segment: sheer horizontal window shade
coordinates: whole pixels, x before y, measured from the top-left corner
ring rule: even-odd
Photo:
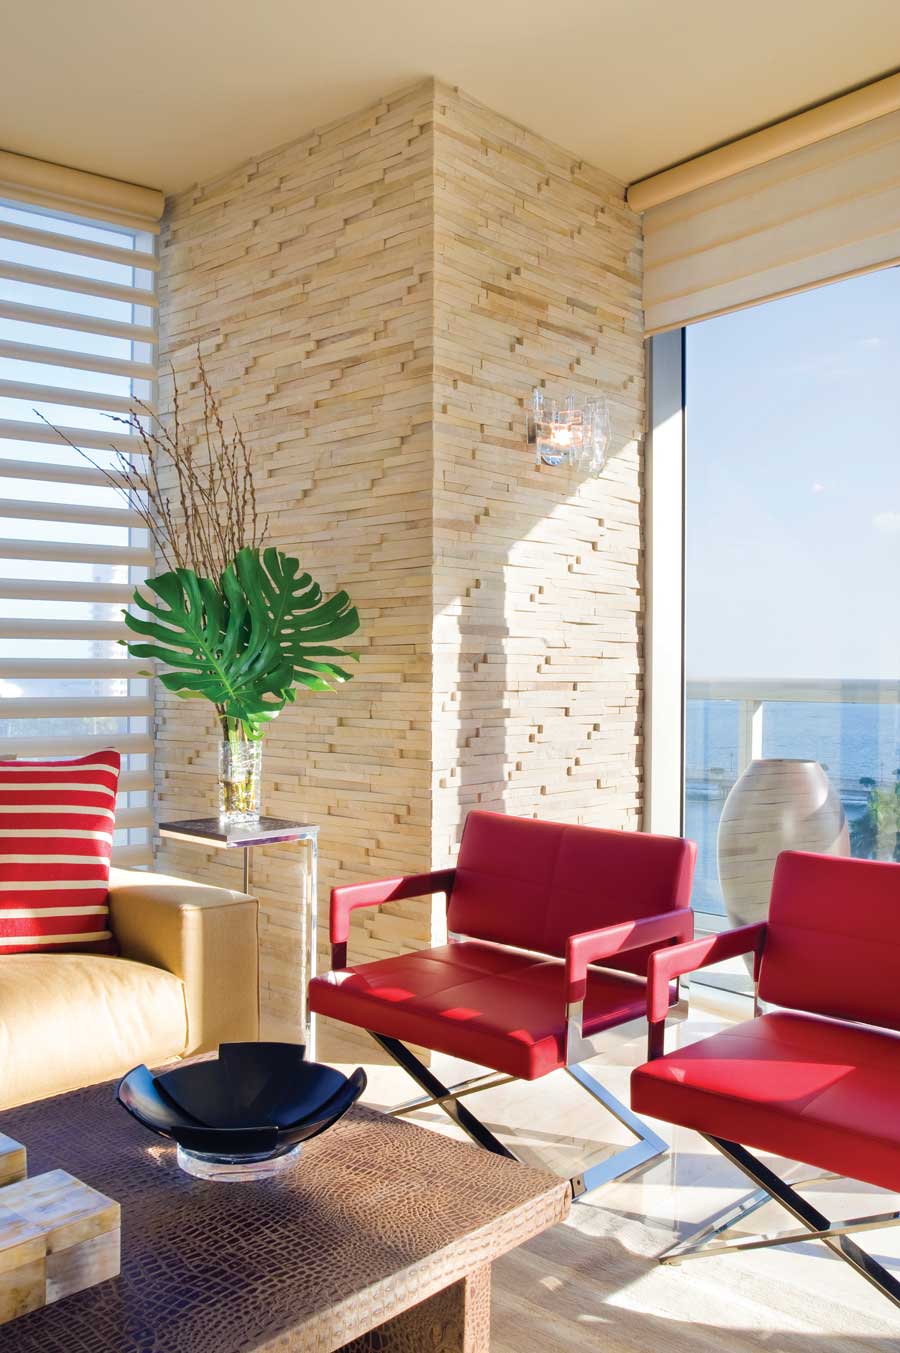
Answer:
[[[667,200],[645,211],[645,328],[652,334],[900,261],[900,112],[895,112]]]
[[[143,664],[130,659],[118,640],[126,634],[120,612],[154,560],[141,517],[110,489],[103,475],[67,444],[66,437],[101,465],[111,463],[113,446],[137,454],[141,441],[111,419],[128,416],[136,396],[152,409],[155,389],[157,229],[164,199],[154,191],[0,152],[0,758],[76,757],[114,746],[122,755],[113,861],[134,866],[150,862],[152,698]],[[61,429],[61,436],[48,427],[39,414]]]

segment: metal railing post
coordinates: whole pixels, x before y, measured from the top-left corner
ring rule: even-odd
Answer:
[[[762,700],[744,699],[740,701],[738,739],[738,759],[737,774],[742,774],[752,760],[759,759],[763,756],[763,732],[764,704]]]

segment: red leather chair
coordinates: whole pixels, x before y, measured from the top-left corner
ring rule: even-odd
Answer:
[[[335,888],[331,896],[332,971],[311,980],[310,1010],[365,1029],[419,1084],[425,1095],[394,1111],[401,1114],[435,1102],[486,1150],[513,1155],[459,1100],[468,1093],[520,1078],[533,1080],[563,1068],[631,1130],[638,1142],[571,1181],[576,1196],[666,1150],[665,1143],[579,1065],[598,1052],[597,1035],[646,1017],[646,968],[649,954],[693,934],[689,903],[695,854],[694,844],[680,839],[565,825],[478,811],[468,815],[456,869]],[[352,910],[435,893],[446,894],[449,937],[447,945],[347,968],[347,944]],[[406,1041],[479,1064],[495,1072],[447,1087],[410,1052]],[[677,1000],[677,983],[668,998]]]
[[[650,959],[648,1003],[650,1061],[633,1071],[631,1100],[634,1109],[700,1132],[759,1187],[745,1205],[661,1256],[672,1264],[696,1256],[818,1238],[900,1306],[900,1282],[852,1240],[850,1234],[900,1223],[898,1211],[835,1225],[746,1148],[752,1147],[812,1166],[828,1175],[846,1176],[900,1193],[900,1007],[900,865],[786,851],[777,859],[768,921],[656,952]],[[664,1056],[661,1051],[668,990],[672,979],[744,953],[754,953],[758,995],[754,1018]],[[774,1197],[807,1229],[765,1237],[716,1240],[748,1213]],[[759,1000],[780,1008],[759,1015]]]

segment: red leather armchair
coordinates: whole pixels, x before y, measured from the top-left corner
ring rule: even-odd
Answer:
[[[846,1176],[900,1193],[900,865],[789,851],[779,857],[774,876],[768,921],[655,952],[649,960],[648,1005],[650,1061],[633,1071],[631,1096],[633,1109],[699,1132],[757,1184],[760,1190],[726,1226],[714,1224],[661,1257],[672,1264],[701,1255],[818,1238],[900,1306],[900,1281],[850,1239],[852,1233],[900,1223],[898,1211],[835,1225],[746,1148],[752,1147],[804,1163],[824,1173]],[[663,1056],[662,1039],[670,981],[697,969],[745,953],[753,953],[758,1001],[780,1007]],[[807,1229],[759,1238],[717,1239],[770,1197],[780,1202]]]
[[[425,1094],[397,1112],[436,1102],[480,1145],[502,1154],[512,1154],[459,1100],[470,1092],[516,1078],[533,1080],[564,1068],[636,1135],[637,1143],[571,1181],[579,1194],[661,1152],[666,1145],[579,1064],[598,1053],[597,1036],[646,1016],[646,965],[651,954],[693,934],[689,903],[695,853],[693,844],[680,839],[564,825],[477,811],[468,815],[456,869],[335,888],[331,898],[332,971],[311,981],[310,1010],[367,1030],[414,1078]],[[347,948],[352,910],[434,893],[447,896],[448,944],[348,968]],[[407,1042],[480,1064],[497,1074],[446,1087],[410,1052]],[[676,1001],[677,982],[666,999]]]

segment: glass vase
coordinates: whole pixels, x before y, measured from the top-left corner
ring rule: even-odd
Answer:
[[[258,821],[260,814],[262,755],[262,742],[237,735],[224,738],[219,747],[219,820],[221,825],[232,825]]]

